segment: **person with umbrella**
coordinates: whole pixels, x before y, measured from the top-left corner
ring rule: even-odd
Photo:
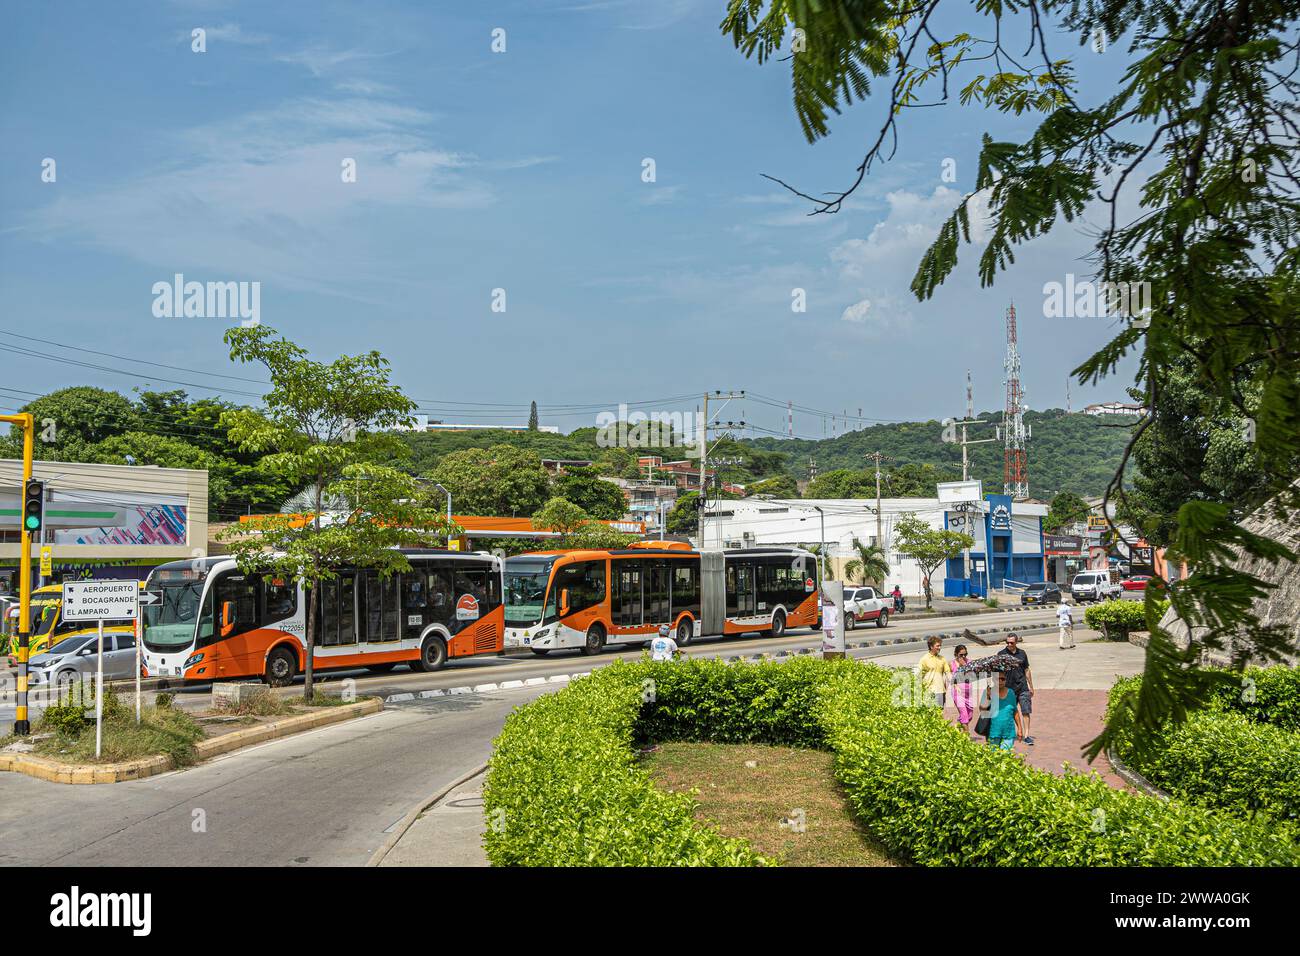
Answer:
[[[1016,698],[1018,709],[1023,719],[1023,740],[1028,745],[1034,745],[1034,738],[1030,735],[1032,707],[1034,692],[1033,682],[1028,658],[1024,650],[1019,648],[1019,637],[1014,633],[1009,633],[1006,637],[1005,647],[998,654],[1014,662],[1016,666],[1007,672],[1007,681]]]
[[[1017,699],[1008,676],[1019,667],[1017,663],[1006,655],[1000,653],[993,656],[966,662],[956,668],[954,675],[996,674],[998,693],[995,702],[989,688],[985,688],[980,705],[980,715],[975,727],[976,734],[987,738],[989,745],[1004,750],[1011,750],[1021,730],[1021,719],[1017,704]]]

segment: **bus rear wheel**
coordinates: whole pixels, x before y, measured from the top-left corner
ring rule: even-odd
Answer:
[[[267,659],[265,668],[264,679],[267,684],[273,687],[285,686],[291,683],[297,670],[297,662],[294,654],[288,647],[280,647],[273,650]]]
[[[605,643],[605,635],[603,629],[598,625],[592,625],[587,632],[584,644],[581,650],[582,654],[589,656],[593,656],[599,654],[603,650]]]
[[[424,642],[421,647],[419,659],[413,663],[413,668],[423,672],[431,672],[441,670],[447,664],[447,650],[445,642],[439,637],[431,634]]]
[[[784,636],[786,625],[785,614],[781,611],[777,611],[773,618],[771,629],[772,636],[778,638]]]
[[[675,641],[679,647],[684,647],[690,644],[693,639],[694,630],[691,619],[684,619],[678,623]]]
[[[881,609],[876,621],[876,626],[879,628],[883,628],[888,625],[889,617],[889,612],[885,609]]]

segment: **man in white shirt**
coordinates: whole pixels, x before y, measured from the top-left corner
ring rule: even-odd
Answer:
[[[678,646],[671,636],[669,629],[665,626],[661,626],[657,637],[651,641],[651,661],[664,662],[671,661],[680,654]]]
[[[1057,615],[1059,628],[1059,649],[1072,649],[1075,645],[1073,633],[1073,624],[1071,608],[1063,602],[1058,605]]]

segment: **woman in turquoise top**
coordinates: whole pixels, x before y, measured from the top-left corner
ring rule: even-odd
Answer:
[[[1005,672],[998,672],[998,701],[995,708],[990,709],[990,695],[986,691],[984,709],[990,720],[989,734],[987,739],[990,746],[1004,750],[1011,750],[1018,735],[1019,719],[1016,696],[1007,683]]]

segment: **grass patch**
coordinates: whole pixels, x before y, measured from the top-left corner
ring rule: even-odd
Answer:
[[[177,766],[187,766],[196,762],[195,744],[205,736],[201,727],[189,714],[175,708],[150,706],[142,709],[140,724],[136,723],[134,710],[122,704],[111,690],[104,691],[102,747],[100,758],[95,757],[95,722],[82,717],[82,703],[59,705],[46,709],[37,728],[38,732],[50,732],[54,735],[37,743],[34,753],[69,763],[101,763],[125,761],[161,754],[169,756]]]
[[[270,694],[260,694],[252,698],[236,703],[227,699],[220,700],[210,709],[213,715],[226,717],[257,717],[286,716],[298,713],[298,708],[289,700]]]
[[[657,785],[671,792],[689,792],[697,802],[696,819],[713,825],[725,836],[746,839],[759,853],[779,861],[783,866],[895,866],[870,834],[853,819],[846,796],[834,776],[832,755],[823,751],[754,744],[731,744],[666,742],[646,758],[646,765]]]

